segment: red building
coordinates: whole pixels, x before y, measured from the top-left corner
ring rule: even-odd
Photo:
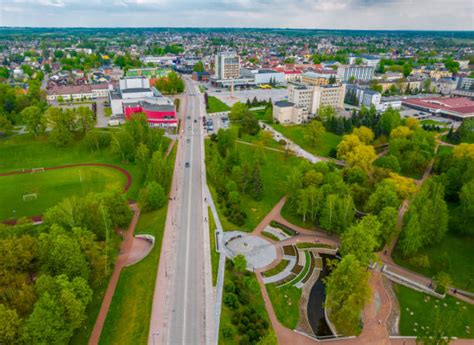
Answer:
[[[170,104],[158,104],[152,103],[145,101],[140,101],[132,103],[124,103],[123,105],[125,117],[128,119],[135,113],[143,113],[146,115],[151,126],[156,127],[177,127],[178,121],[177,119],[175,106]]]

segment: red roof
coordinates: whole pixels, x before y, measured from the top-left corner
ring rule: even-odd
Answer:
[[[472,115],[474,116],[474,101],[467,98],[454,98],[432,97],[434,98],[407,99],[402,101],[403,104],[417,106],[435,110],[441,110],[448,111],[454,113],[458,113],[463,116]]]

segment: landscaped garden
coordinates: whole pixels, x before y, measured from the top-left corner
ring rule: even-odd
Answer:
[[[295,329],[298,323],[300,313],[299,302],[302,292],[300,289],[288,284],[284,286],[278,287],[274,283],[265,285],[277,318],[282,325],[290,329]]]
[[[454,298],[448,295],[443,300],[414,290],[401,285],[395,284],[394,289],[400,305],[400,320],[399,329],[401,335],[412,336],[418,336],[428,327],[432,329],[442,327],[446,329],[449,335],[461,338],[474,338],[474,306]]]

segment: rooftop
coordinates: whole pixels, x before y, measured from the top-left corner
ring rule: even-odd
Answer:
[[[279,101],[275,102],[275,105],[279,107],[290,107],[294,106],[294,103],[288,101],[282,100],[283,101]]]
[[[410,106],[410,105],[428,108],[434,110],[444,111],[448,111],[453,113],[457,113],[463,117],[474,116],[474,101],[467,98],[452,98],[434,97],[429,98],[409,99],[403,100],[403,104]]]

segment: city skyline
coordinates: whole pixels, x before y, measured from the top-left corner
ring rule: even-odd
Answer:
[[[92,0],[87,2],[75,0],[6,0],[0,10],[0,21],[2,26],[56,27],[227,27],[278,28],[372,30],[443,30],[466,31],[474,30],[474,2],[464,0],[447,3],[439,0],[429,1],[385,0],[381,1],[365,0],[338,0],[334,1],[322,0],[313,1],[309,0],[286,1],[276,0],[261,0],[217,1],[195,0],[180,1],[158,0]],[[456,21],[445,20],[448,15],[456,16]]]

